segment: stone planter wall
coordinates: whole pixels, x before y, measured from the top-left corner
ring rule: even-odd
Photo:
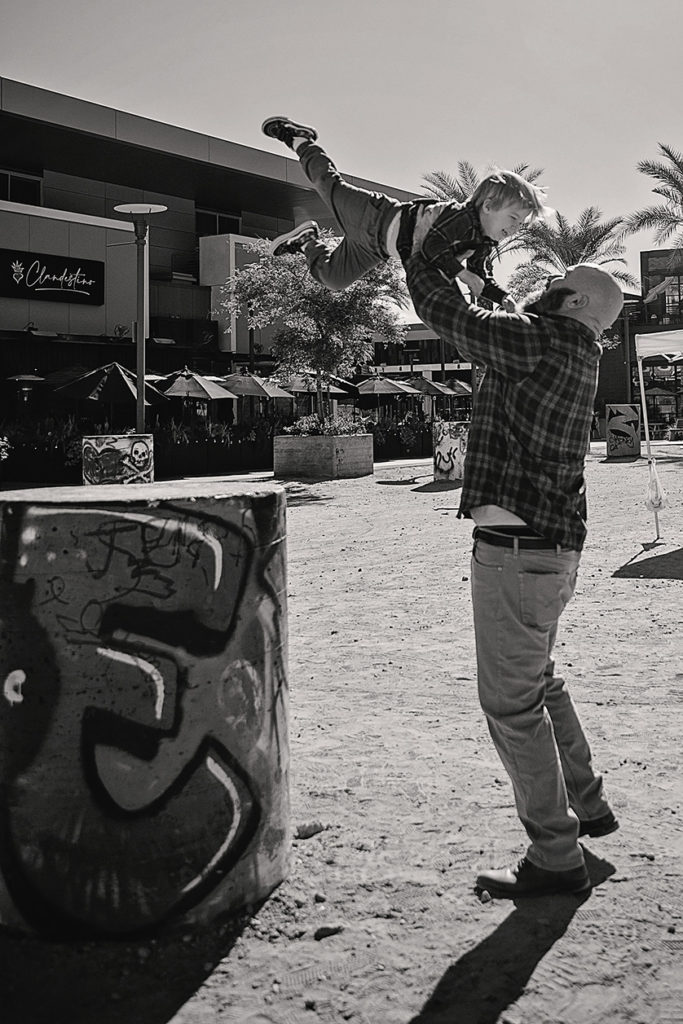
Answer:
[[[279,435],[274,438],[273,457],[274,476],[279,477],[299,477],[323,479],[348,478],[373,474],[373,437],[369,434],[351,435],[323,435],[319,436]]]

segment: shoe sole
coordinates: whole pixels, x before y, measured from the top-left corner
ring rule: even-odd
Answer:
[[[317,227],[314,221],[308,221],[303,223],[296,228],[279,236],[272,241],[271,246],[271,253],[274,255],[279,255],[278,248],[285,245],[289,242],[296,241],[303,232]]]
[[[591,891],[592,885],[589,881],[587,884],[577,888],[542,888],[528,889],[500,888],[486,884],[475,883],[474,891],[478,895],[487,892],[491,898],[502,898],[535,897],[554,895],[565,895],[582,896]]]
[[[261,128],[262,133],[271,138],[277,138],[277,136],[271,135],[267,129],[271,124],[281,123],[290,127],[294,134],[298,134],[310,136],[312,142],[317,139],[317,131],[311,126],[304,125],[293,121],[284,115],[279,116],[272,116],[268,118],[262,123]]]
[[[597,826],[591,829],[587,829],[579,832],[579,839],[585,836],[594,837],[592,838],[602,837],[611,834],[619,829],[620,826],[618,821],[615,821],[608,826]]]

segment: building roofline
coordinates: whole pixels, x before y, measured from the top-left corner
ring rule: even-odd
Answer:
[[[103,138],[115,143],[147,149],[169,156],[262,178],[298,188],[312,189],[296,159],[276,154],[113,108],[10,79],[0,77],[0,113],[47,124],[64,130]],[[420,195],[344,173],[345,179],[356,185],[385,193],[404,202]]]

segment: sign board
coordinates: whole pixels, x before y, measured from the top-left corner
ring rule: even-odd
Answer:
[[[76,304],[104,305],[105,262],[79,259],[57,255],[4,249],[0,249],[0,296],[8,298],[64,302]]]
[[[618,405],[607,405],[606,407],[606,442],[608,459],[632,457],[640,457],[640,406],[622,404]]]

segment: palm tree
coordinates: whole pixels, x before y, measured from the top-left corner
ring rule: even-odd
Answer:
[[[539,288],[542,281],[551,274],[564,274],[572,265],[589,262],[604,267],[620,282],[631,287],[637,287],[636,279],[625,269],[624,246],[621,240],[623,233],[623,218],[616,217],[601,222],[602,214],[597,207],[591,206],[581,212],[575,224],[571,224],[559,211],[548,221],[540,221],[531,225],[521,234],[510,240],[509,252],[525,251],[529,259],[518,265],[508,280],[508,290],[518,300]]]
[[[482,178],[469,161],[463,160],[458,162],[456,175],[440,170],[429,172],[422,177],[425,183],[424,191],[430,198],[434,198],[440,201],[454,201],[460,203],[466,202],[472,195],[480,183]],[[530,169],[528,163],[520,163],[510,169],[515,173],[523,177],[530,182],[536,182],[543,173],[543,169],[538,168]],[[497,244],[495,254],[498,258],[511,247],[509,239]],[[496,168],[490,167],[486,173],[493,173]]]
[[[664,198],[664,202],[636,211],[625,220],[625,233],[632,234],[642,230],[655,231],[655,244],[661,245],[672,240],[674,251],[671,258],[672,265],[683,248],[683,154],[660,142],[659,147],[660,153],[668,162],[653,160],[642,160],[637,165],[637,169],[659,183],[652,189],[653,193]]]

